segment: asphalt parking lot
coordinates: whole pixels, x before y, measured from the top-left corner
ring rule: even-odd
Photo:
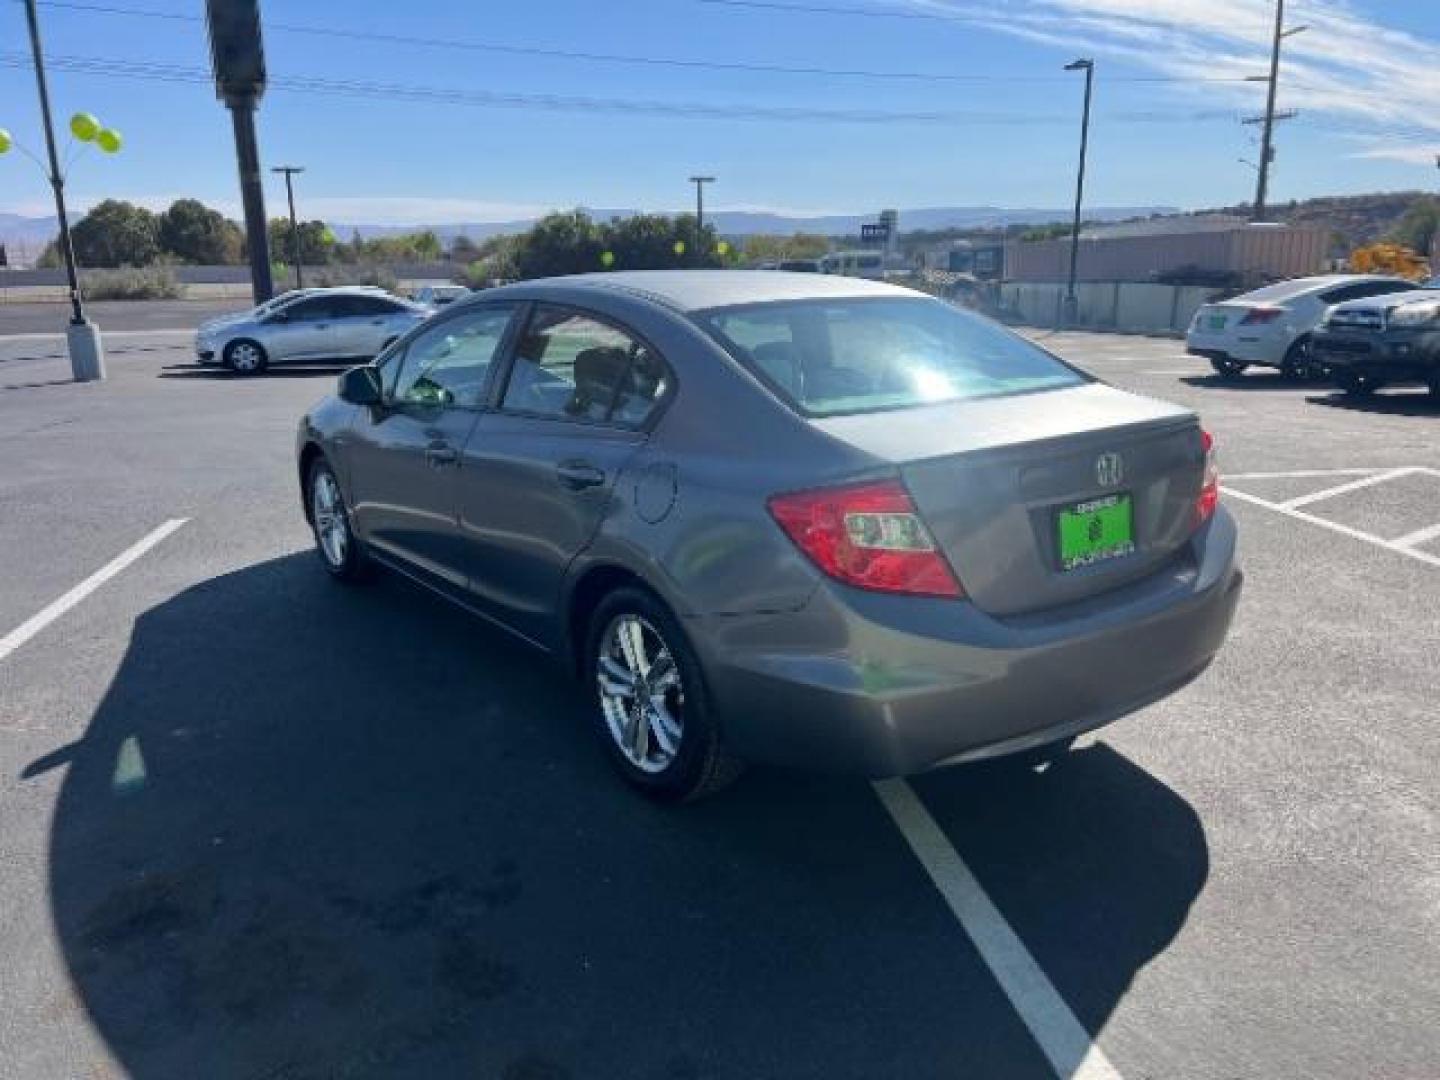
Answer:
[[[720,798],[676,810],[653,806],[622,788],[581,719],[582,695],[544,659],[396,579],[353,590],[330,583],[310,552],[290,455],[297,416],[333,384],[334,368],[286,369],[246,382],[191,365],[188,334],[150,325],[110,335],[110,381],[74,386],[57,339],[22,335],[0,315],[0,1077],[495,1077],[503,1080],[900,1077],[1431,1078],[1440,1073],[1440,673],[1440,406],[1421,393],[1392,392],[1362,403],[1263,374],[1223,383],[1173,341],[1090,334],[1042,335],[1046,345],[1110,382],[1197,408],[1216,437],[1249,581],[1230,643],[1208,673],[1176,696],[1088,737],[1066,760],[1038,774],[983,764],[884,785],[756,770]]]

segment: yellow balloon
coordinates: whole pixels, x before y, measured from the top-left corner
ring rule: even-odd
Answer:
[[[119,132],[113,129],[106,128],[99,131],[94,139],[101,150],[108,154],[117,153],[122,147],[122,138]]]
[[[70,129],[73,135],[82,142],[89,142],[95,140],[102,130],[98,120],[92,114],[80,112],[73,115],[70,121]]]
[[[730,250],[730,246],[727,242],[722,240],[717,243],[716,248],[717,253],[722,256],[727,255]]]
[[[613,252],[608,250],[601,253],[600,259],[603,266],[608,269],[613,266],[616,257]]]
[[[0,128],[0,154],[7,153],[13,144],[13,140],[7,129]]]
[[[685,253],[686,247],[684,240],[676,240],[673,246],[673,250],[676,255],[682,255]]]

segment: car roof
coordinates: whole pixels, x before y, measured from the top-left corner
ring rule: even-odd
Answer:
[[[1270,300],[1283,300],[1343,285],[1373,282],[1396,282],[1404,280],[1392,275],[1362,274],[1332,274],[1301,277],[1272,283],[1234,298],[1241,301],[1254,298]]]
[[[874,297],[919,297],[925,294],[881,282],[847,277],[798,272],[747,270],[659,270],[606,272],[529,280],[504,287],[497,292],[561,292],[590,291],[640,296],[682,312],[777,301]]]

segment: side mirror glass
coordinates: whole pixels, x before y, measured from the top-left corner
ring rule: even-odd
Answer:
[[[377,368],[371,365],[364,365],[348,370],[341,375],[338,381],[337,393],[340,399],[352,404],[372,406],[380,404],[383,398],[380,374]]]

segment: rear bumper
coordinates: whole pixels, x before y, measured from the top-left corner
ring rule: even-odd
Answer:
[[[1186,340],[1186,353],[1211,359],[1232,360],[1251,365],[1268,366],[1280,366],[1289,344],[1269,337],[1249,339],[1238,337],[1189,334]]]
[[[1000,620],[966,602],[885,596],[825,585],[802,611],[784,614],[696,619],[689,621],[728,740],[740,755],[772,763],[879,777],[915,773],[940,764],[1013,752],[1101,726],[1176,691],[1204,670],[1223,642],[1238,602],[1243,576],[1235,564],[1235,525],[1222,508],[1174,564],[1145,580],[1057,610]]]

